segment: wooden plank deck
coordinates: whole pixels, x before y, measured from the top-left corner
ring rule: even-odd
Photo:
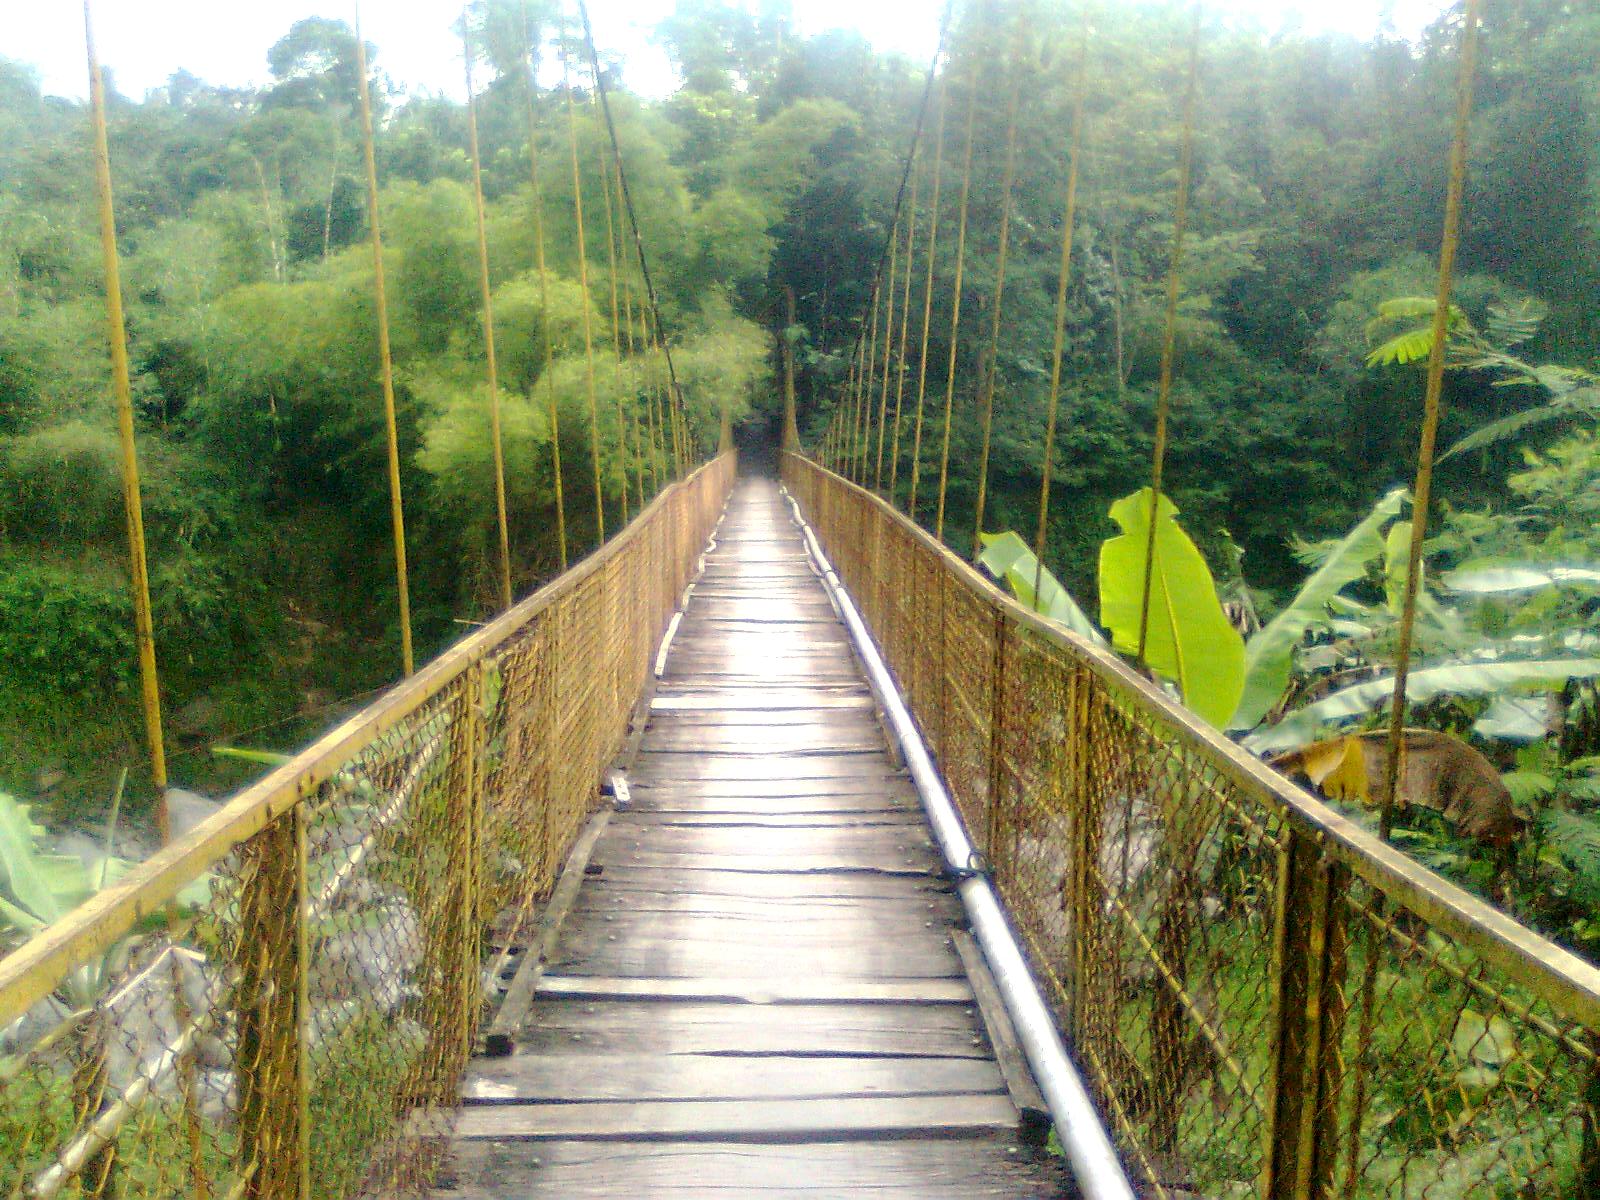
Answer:
[[[773,482],[749,478],[739,482],[673,641],[629,775],[631,804],[610,816],[530,999],[519,1002],[510,1056],[476,1059],[465,1081],[453,1152],[435,1194],[441,1200],[536,1197],[1052,1197],[1064,1194],[1059,1163],[1017,1146],[1018,1111],[996,1062],[977,999],[950,936],[964,924],[909,780],[891,758],[854,653]]]

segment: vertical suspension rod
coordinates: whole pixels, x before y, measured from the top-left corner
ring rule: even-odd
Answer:
[[[906,513],[915,521],[920,473],[929,344],[934,289],[936,273],[945,122],[948,93],[945,78],[941,76],[935,142],[935,155],[933,165],[927,264],[919,355],[910,486]]]
[[[407,678],[414,673],[414,655],[410,614],[407,557],[388,313],[368,68],[358,4],[353,7],[370,232],[374,269],[374,298],[386,440],[392,534],[394,546],[403,669]]]
[[[1436,296],[1432,325],[1413,501],[1411,532],[1398,643],[1385,775],[1387,790],[1381,814],[1381,834],[1386,841],[1391,831],[1395,793],[1401,773],[1406,713],[1406,698],[1424,540],[1431,496],[1432,474],[1440,412],[1455,259],[1458,251],[1482,0],[1467,0],[1460,46],[1454,130],[1449,160],[1449,171]]]
[[[1015,179],[1015,165],[1019,92],[1017,51],[1014,46],[1010,72],[1010,83],[1007,106],[1007,127],[1001,193],[1001,210],[987,369],[981,382],[981,444],[977,493],[975,501],[973,555],[981,553],[983,525],[987,499],[994,402],[998,370],[998,355],[1008,254],[1012,195]]]
[[[1158,515],[1163,483],[1176,342],[1176,326],[1192,170],[1195,111],[1197,104],[1201,10],[1197,3],[1194,12],[1182,125],[1179,173],[1175,197],[1174,222],[1167,286],[1151,477],[1151,490],[1136,660],[1141,667],[1145,664],[1149,626]]]
[[[973,61],[965,121],[965,140],[961,188],[959,204],[956,261],[952,289],[952,308],[940,466],[935,529],[935,538],[942,543],[946,504],[954,393],[958,352],[965,250],[968,221],[978,79],[978,62]]]
[[[468,11],[463,9],[462,32],[470,146],[487,369],[496,515],[499,555],[499,596],[502,609],[509,609],[512,603],[506,497],[493,317],[493,310],[486,235],[485,207],[482,187],[481,166],[472,65],[473,60]]]
[[[559,408],[553,372],[554,354],[549,302],[548,272],[543,214],[542,184],[539,168],[538,133],[535,105],[535,68],[532,41],[532,25],[528,18],[528,0],[522,0],[520,7],[524,49],[524,98],[529,147],[529,161],[535,243],[535,263],[539,281],[541,314],[544,346],[543,376],[550,439],[559,567],[564,572],[568,564],[568,553],[560,440]]]
[[[1077,203],[1077,194],[1087,86],[1088,12],[1085,8],[1083,37],[1078,66],[1078,87],[1073,106],[1069,152],[1069,166],[1063,217],[1062,243],[1055,310],[1050,385],[1045,438],[1041,468],[1041,484],[1035,545],[1036,569],[1034,583],[1034,603],[1037,610],[1040,606],[1039,595],[1044,570],[1054,447],[1056,436],[1065,341],[1067,300]]]
[[[667,368],[670,406],[675,402],[681,408],[681,396],[671,352],[661,319],[659,297],[651,274],[635,207],[623,163],[608,93],[600,67],[586,0],[578,0],[578,8],[601,107],[619,174],[623,203],[633,235],[642,280]]]
[[[590,424],[591,459],[594,493],[597,546],[605,542],[604,496],[602,478],[597,388],[594,365],[592,305],[589,293],[588,266],[575,102],[567,52],[564,43],[561,48],[562,78],[568,124],[576,244],[583,309],[582,314],[586,369],[586,382]]]
[[[166,801],[167,775],[154,633],[151,611],[141,493],[122,300],[102,74],[95,46],[89,0],[84,1],[84,16],[87,66],[89,75],[96,184],[106,303],[107,329],[118,418],[122,474],[143,712],[155,794],[155,814],[159,838],[165,844],[170,834]]]

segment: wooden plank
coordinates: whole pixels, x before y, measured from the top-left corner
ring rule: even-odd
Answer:
[[[665,753],[807,757],[820,754],[882,754],[885,748],[884,736],[874,727],[868,726],[849,731],[840,730],[820,737],[813,729],[786,730],[782,729],[653,728],[647,731],[640,742],[640,751],[657,754]]]
[[[1009,1012],[982,951],[971,934],[958,930],[952,934],[952,940],[978,1002],[979,1010],[999,1068],[1019,1117],[1018,1136],[1024,1144],[1041,1147],[1047,1142],[1052,1125],[1052,1117],[1033,1076]]]
[[[470,1067],[461,1092],[467,1104],[531,1104],[637,1100],[680,1101],[811,1099],[957,1094],[1004,1095],[1004,1081],[993,1063],[969,1059],[869,1058],[740,1058],[714,1055],[518,1054],[506,1058],[478,1060]]]
[[[894,1136],[956,1136],[972,1132],[989,1132],[1014,1125],[1016,1118],[1008,1096],[964,1093],[894,1097],[838,1097],[819,1100],[654,1101],[650,1100],[594,1103],[474,1105],[462,1110],[455,1129],[457,1139],[528,1140],[559,1139],[653,1141],[709,1140],[766,1143]]]
[[[730,946],[811,946],[858,942],[870,938],[889,940],[907,939],[912,949],[921,941],[947,952],[946,935],[960,917],[947,909],[937,914],[901,903],[855,904],[799,901],[750,901],[703,910],[668,907],[616,905],[614,894],[605,908],[574,908],[557,938],[563,953],[578,938],[604,938],[620,943],[635,941],[714,941]]]
[[[769,688],[727,690],[685,689],[680,685],[664,684],[649,706],[653,712],[775,712],[791,710],[807,711],[833,709],[871,709],[874,702],[864,684],[830,688]]]
[[[684,811],[656,806],[646,809],[636,808],[631,801],[626,814],[637,820],[650,819],[657,826],[690,828],[709,827],[728,829],[762,828],[777,829],[837,828],[842,829],[856,828],[917,829],[923,825],[922,815],[908,805],[894,808],[820,811],[734,812],[726,811]]]
[[[882,1200],[1057,1200],[1067,1194],[1060,1160],[1022,1157],[1006,1136],[971,1136],[958,1139],[910,1138],[871,1142],[850,1141],[763,1145],[744,1143],[541,1141],[533,1155],[525,1143],[476,1140],[460,1144],[437,1200],[528,1200],[532,1198],[654,1200],[819,1200],[866,1196]]]
[[[549,998],[584,999],[646,999],[660,1001],[696,1001],[772,1005],[822,1003],[874,1004],[897,1003],[973,1005],[975,998],[971,988],[963,978],[899,980],[787,979],[702,977],[690,979],[546,975],[539,982],[539,995]]]
[[[912,901],[950,894],[951,883],[940,875],[893,875],[877,873],[773,873],[726,871],[698,871],[688,878],[673,869],[659,866],[618,862],[605,866],[602,878],[604,887],[620,891],[655,894],[687,894],[762,897],[825,896],[851,898],[873,897]]]
[[[605,869],[651,868],[697,872],[770,875],[790,879],[818,873],[871,873],[900,877],[928,877],[936,870],[931,860],[923,861],[910,857],[894,860],[871,854],[846,850],[835,853],[804,855],[708,855],[702,852],[680,852],[640,849],[606,854],[603,863]]]
[[[787,781],[791,784],[802,779],[850,779],[861,783],[904,781],[906,777],[892,768],[885,759],[858,755],[812,755],[798,762],[774,759],[763,761],[745,756],[721,756],[709,753],[696,760],[685,761],[680,755],[662,755],[644,751],[636,757],[629,779],[641,782],[667,781],[678,783],[701,780]]]
[[[825,1004],[768,1006],[728,1003],[617,1001],[590,1003],[536,999],[517,1041],[528,1052],[564,1052],[756,1055],[818,1055],[991,1058],[987,1046],[965,1009],[947,1005],[887,1004]]]
[[[882,939],[825,945],[770,942],[764,945],[733,944],[720,940],[696,940],[608,942],[596,936],[571,939],[550,958],[549,968],[573,975],[688,979],[743,971],[767,976],[782,982],[807,978],[832,980],[947,979],[961,977],[959,961],[943,947],[897,946]]]
[[[721,858],[769,857],[787,855],[823,855],[839,852],[880,853],[900,866],[913,855],[933,855],[933,839],[925,826],[845,826],[797,828],[761,828],[685,827],[650,821],[635,821],[606,829],[593,854],[601,862],[618,853],[648,850],[691,853]]]
[[[932,920],[937,927],[957,927],[964,917],[959,898],[949,891],[910,892],[889,896],[858,895],[834,896],[820,894],[761,896],[703,893],[684,890],[658,891],[612,887],[603,876],[589,881],[571,910],[573,920],[580,914],[596,914],[619,921],[680,914],[712,916],[736,920],[794,920],[797,914],[805,914],[805,920],[823,922],[861,912],[871,918],[879,914],[914,924]]]
[[[596,813],[576,840],[541,916],[536,939],[522,956],[516,973],[485,1036],[485,1052],[492,1055],[509,1054],[513,1046],[515,1031],[524,1020],[544,963],[556,944],[561,926],[581,887],[592,852],[604,833],[611,814],[610,808],[603,808]]]

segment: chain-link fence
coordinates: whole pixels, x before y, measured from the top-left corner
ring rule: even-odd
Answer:
[[[462,643],[233,801],[223,812],[0,962],[0,1195],[11,1197],[336,1197],[412,1195],[424,1189],[449,1133],[458,1077],[474,1040],[486,989],[532,904],[548,892],[567,849],[597,801],[599,775],[619,748],[657,643],[722,509],[735,469],[728,454],[661,494],[632,525],[595,555]]]
[[[1600,1195],[1600,972],[1399,854],[1219,736],[1110,654],[1023,609],[880,499],[804,459],[786,454],[783,473],[867,621],[988,864],[1130,1171],[1149,1196],[1241,1200],[1254,1196],[1489,1200],[1592,1200]]]

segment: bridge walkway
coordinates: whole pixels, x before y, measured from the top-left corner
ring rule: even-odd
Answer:
[[[964,961],[961,907],[945,878],[913,788],[892,757],[851,645],[774,482],[745,478],[737,486],[672,641],[629,772],[630,802],[608,815],[554,945],[512,1024],[509,1056],[478,1058],[468,1072],[452,1156],[435,1194],[441,1200],[531,1197],[1044,1197],[1062,1194],[1057,1161],[1018,1146],[1018,1110],[1001,1072]]]

